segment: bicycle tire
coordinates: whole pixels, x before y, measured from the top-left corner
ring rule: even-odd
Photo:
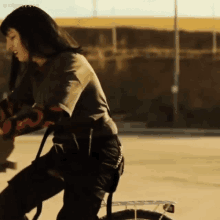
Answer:
[[[137,212],[137,220],[139,219],[144,220],[159,220],[162,214],[162,213],[157,212],[153,211],[138,209]],[[112,220],[134,220],[135,218],[135,213],[134,209],[127,209],[129,210],[124,210],[112,213]],[[165,215],[164,215],[161,220],[174,220],[169,217]],[[107,215],[101,218],[99,219],[101,220],[108,220]]]

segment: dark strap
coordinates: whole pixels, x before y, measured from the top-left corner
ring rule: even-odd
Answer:
[[[112,204],[113,192],[112,192],[108,195],[107,202],[107,220],[112,220]]]
[[[42,211],[42,202],[40,202],[37,206],[37,211],[33,218],[33,220],[37,220],[39,217]]]
[[[49,126],[51,127],[48,127],[41,142],[41,145],[40,146],[34,162],[36,162],[40,156],[42,152],[44,145],[46,141],[46,140],[50,134],[54,131],[54,127],[53,126]]]
[[[108,220],[112,220],[112,203],[113,193],[115,192],[118,185],[119,180],[124,171],[124,156],[122,156],[122,160],[117,169],[116,170],[115,174],[114,175],[114,180],[112,186],[111,186],[109,194],[107,200],[107,218]],[[119,145],[120,147],[121,145],[119,138],[118,140],[118,135],[116,138]]]
[[[114,178],[113,184],[110,189],[110,192],[107,199],[107,218],[108,220],[112,220],[112,203],[113,193],[115,192],[118,185],[119,180],[121,175],[123,174],[124,168],[124,157],[122,157],[122,160],[120,164],[115,173]]]

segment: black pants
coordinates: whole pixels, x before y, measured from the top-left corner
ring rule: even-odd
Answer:
[[[16,175],[13,179],[9,181],[9,185],[0,194],[0,220],[21,220],[25,219],[25,214],[29,212],[39,204],[39,202],[49,199],[64,189],[63,206],[58,215],[57,220],[74,220],[72,219],[83,220],[96,219],[103,198],[106,192],[112,183],[115,170],[107,166],[100,165],[100,161],[115,163],[119,155],[119,147],[117,141],[113,138],[103,139],[93,140],[91,156],[90,159],[85,162],[79,156],[70,150],[59,152],[59,146],[54,145],[48,153],[39,159],[37,166],[32,164]],[[65,180],[57,178],[48,174],[48,170],[57,170]],[[104,149],[103,153],[98,153],[98,148]],[[82,147],[83,143],[78,145]],[[102,156],[106,154],[106,158]]]

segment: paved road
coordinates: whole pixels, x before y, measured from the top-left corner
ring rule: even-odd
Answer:
[[[177,137],[173,136],[153,136],[135,135],[129,136],[124,135],[120,137],[124,146],[124,152],[126,159],[126,166],[125,173],[121,180],[118,190],[114,196],[114,201],[133,200],[169,200],[177,202],[175,214],[170,214],[175,220],[205,220],[209,219],[216,220],[220,219],[219,205],[220,197],[220,137],[193,137],[181,136]],[[18,161],[18,171],[9,171],[5,174],[0,174],[0,191],[7,185],[7,181],[20,170],[30,163],[34,158],[41,140],[39,136],[25,136],[16,138],[16,149],[10,157],[11,160]],[[43,212],[40,219],[44,220],[55,219],[58,212],[62,205],[62,198],[63,192],[45,202]],[[44,153],[48,151],[51,145],[51,138],[49,138],[45,147]],[[35,209],[27,215],[30,217],[34,215]],[[100,215],[106,212],[104,208],[100,210]],[[151,206],[144,208],[155,208]]]

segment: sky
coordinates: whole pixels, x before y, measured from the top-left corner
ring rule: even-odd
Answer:
[[[96,0],[97,10],[97,16],[140,16],[169,17],[173,17],[175,12],[174,8],[174,4],[175,0]],[[16,8],[24,4],[30,4],[35,5],[39,7],[48,13],[51,17],[55,18],[60,17],[93,17],[93,0],[1,0],[0,7],[0,19],[3,19]],[[220,0],[177,0],[178,10],[178,17],[213,17],[213,13],[216,17],[220,17]]]

